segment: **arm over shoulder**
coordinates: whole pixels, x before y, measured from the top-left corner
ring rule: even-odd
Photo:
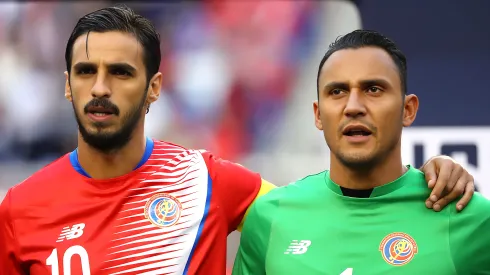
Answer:
[[[255,173],[236,163],[219,158],[208,152],[201,152],[206,163],[212,183],[212,195],[220,205],[226,216],[228,223],[228,229],[229,233],[236,230],[244,217],[247,210],[257,196],[261,186],[262,180],[259,174]]]

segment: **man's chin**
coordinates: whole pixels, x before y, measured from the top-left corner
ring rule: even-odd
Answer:
[[[358,152],[354,153],[346,154],[341,154],[337,156],[341,163],[346,166],[350,168],[357,169],[369,169],[376,165],[377,163],[377,158],[372,154],[365,152]]]
[[[75,113],[76,119],[79,127],[79,132],[85,143],[97,150],[98,150],[104,153],[112,153],[118,151],[128,144],[139,121],[140,121],[143,104],[142,104],[137,108],[135,108],[126,115],[121,117],[120,121],[101,121],[97,122],[93,121],[88,121],[78,116],[76,112]]]
[[[84,132],[86,136],[87,135],[88,135],[96,137],[99,136],[109,136],[117,134],[118,131],[120,131],[114,123],[102,122],[89,122],[83,124],[83,130],[79,125],[79,128],[83,134]]]
[[[82,137],[85,142],[91,147],[95,149],[105,153],[109,153],[117,150],[121,148],[122,146],[121,142],[119,137],[111,135],[97,134],[88,134],[83,135],[82,133]]]
[[[117,134],[117,131],[115,131],[111,129],[108,127],[91,127],[85,131],[85,135],[87,135],[94,138],[101,138],[113,136]]]
[[[113,121],[92,121],[90,120],[85,123],[84,122],[84,127],[89,131],[94,132],[98,131],[102,129],[109,129],[114,127],[115,126],[115,122]]]
[[[105,133],[104,131],[100,131],[102,132],[88,133],[82,134],[85,140],[92,140],[98,142],[102,142],[106,140],[110,140],[116,138],[113,134],[109,133]]]
[[[127,143],[128,137],[126,137],[119,131],[115,131],[110,129],[102,128],[97,128],[91,127],[89,128],[80,128],[80,133],[84,141],[90,146],[102,152],[108,153],[116,150],[121,148]]]

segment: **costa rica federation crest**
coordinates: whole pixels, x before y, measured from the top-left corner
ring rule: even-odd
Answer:
[[[144,209],[145,217],[153,224],[157,226],[162,228],[171,226],[177,223],[181,215],[182,206],[178,199],[170,195],[161,193],[163,194],[157,194],[152,196],[147,202]]]
[[[406,264],[410,262],[418,251],[417,245],[414,239],[410,235],[403,233],[399,232],[395,232],[388,235],[381,241],[379,249],[381,252],[383,259],[388,263],[395,266],[401,266]]]

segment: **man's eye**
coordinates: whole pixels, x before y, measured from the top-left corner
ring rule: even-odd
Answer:
[[[77,74],[84,75],[88,74],[92,74],[95,73],[95,70],[91,68],[83,68],[78,70],[77,69]]]
[[[334,89],[330,91],[330,94],[333,95],[338,95],[342,93],[343,91],[340,89]]]
[[[131,76],[131,73],[126,70],[119,69],[115,69],[111,72],[115,75],[124,76]]]
[[[373,93],[381,92],[382,90],[378,87],[374,86],[367,89],[369,90],[366,91]]]

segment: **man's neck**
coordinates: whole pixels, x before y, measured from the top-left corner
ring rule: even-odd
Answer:
[[[371,169],[361,171],[345,166],[332,155],[331,157],[330,174],[332,181],[342,187],[351,189],[362,190],[371,189],[394,181],[403,175],[408,170],[402,163],[401,156],[388,158]]]
[[[124,147],[112,153],[107,154],[95,149],[86,143],[80,135],[78,138],[78,160],[82,168],[94,179],[108,179],[118,177],[130,173],[137,166],[144,154],[146,145],[146,137],[142,134],[136,135],[136,133]]]

